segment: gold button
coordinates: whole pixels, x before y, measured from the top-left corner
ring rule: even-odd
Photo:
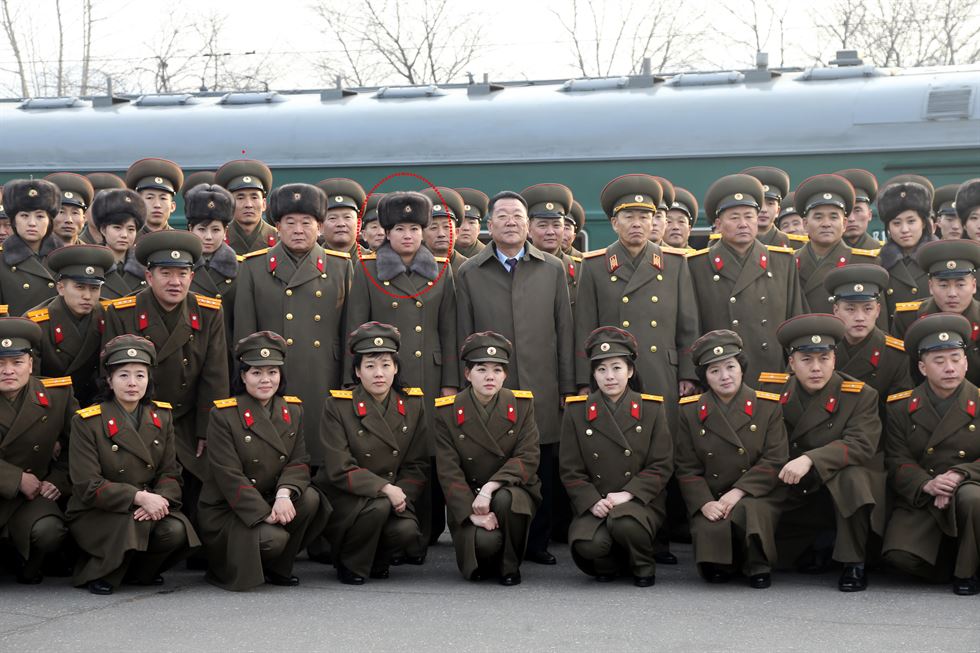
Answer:
[[[961,458],[965,458],[966,456],[966,452],[962,450],[961,449],[958,453],[958,457]]]
[[[930,447],[926,450],[926,452],[928,455],[932,455],[934,452],[934,448]]]
[[[292,338],[287,338],[286,342],[287,346],[292,346],[294,341],[293,340]]]
[[[423,302],[419,301],[416,301],[416,307],[418,308],[422,308],[423,306]]]
[[[286,320],[292,320],[293,318],[293,314],[291,313],[287,313],[285,316]]]
[[[976,430],[976,426],[974,424],[970,424],[968,428],[969,432],[970,430],[971,432]]]
[[[628,320],[624,320],[622,323],[622,325],[624,328],[628,328],[630,326],[630,322]]]
[[[733,327],[737,327],[739,325],[739,321],[737,319],[733,319],[731,323]]]
[[[650,350],[652,353],[656,353],[657,351],[657,345],[656,347],[655,345],[650,347]]]
[[[757,425],[753,424],[751,424],[749,428],[751,429],[749,430],[753,432],[757,431]]]
[[[619,278],[615,275],[613,275],[610,277],[610,281],[612,282],[616,282],[618,279]]]
[[[658,296],[651,296],[651,302],[656,303],[660,300],[659,299]]]
[[[47,284],[49,288],[53,288],[54,287],[54,283],[52,282],[50,282]]]
[[[737,450],[738,455],[744,455],[745,451],[743,448],[739,447]]]
[[[933,474],[935,473],[933,468],[932,470],[931,467],[928,471],[928,473]]]
[[[415,328],[415,332],[417,333],[421,333],[422,331],[422,327],[421,325],[417,325]]]
[[[713,457],[713,452],[707,452],[707,457]]]
[[[624,296],[623,298],[622,296],[622,303],[629,303],[629,297]]]
[[[403,425],[401,430],[404,432],[407,432],[408,428],[406,425]]]
[[[33,446],[33,451],[38,452],[40,451],[40,445],[37,445],[37,444]]]
[[[249,435],[247,435],[243,438],[245,443],[250,443],[252,439],[253,438]]]
[[[730,297],[730,303],[734,304],[735,302],[736,304],[736,298],[734,297]]]
[[[590,436],[593,434],[593,430],[591,429],[586,429],[585,434],[586,436]]]
[[[394,474],[393,472],[388,472],[387,475],[389,478],[393,478]]]
[[[461,433],[460,433],[458,437],[458,438],[462,440],[465,439],[465,434]]]
[[[652,320],[649,325],[653,328],[655,328],[659,325],[658,324],[656,320]]]
[[[293,292],[291,289],[286,289],[285,292],[286,296],[292,296]]]
[[[321,346],[321,342],[318,340],[314,340],[313,343],[314,348],[318,348]]]
[[[23,289],[28,289],[30,288],[30,284],[28,283],[24,283],[23,285]]]
[[[663,281],[663,277],[661,274],[657,274],[656,279],[659,281]]]
[[[917,288],[913,288],[910,290],[911,294],[917,294]]]
[[[152,470],[152,464],[148,463],[146,465],[146,469],[150,470],[151,468]]]
[[[314,294],[316,298],[322,297],[322,291],[318,290],[316,290]]]
[[[314,317],[314,321],[321,321],[321,317],[319,314],[315,314]]]
[[[43,416],[42,416],[40,420],[42,423],[47,421],[47,416],[45,415]]]
[[[155,446],[159,446],[160,443],[159,440],[154,440],[153,443]]]
[[[747,470],[744,468],[743,468],[739,471],[743,474],[746,473]]]
[[[706,435],[706,430],[704,429],[700,429],[700,435],[702,436]]]
[[[599,458],[598,453],[595,453],[594,451],[593,455],[594,459],[598,459]]]
[[[119,469],[118,472],[119,474],[123,474],[125,473],[125,469]]]
[[[417,358],[421,358],[422,356],[422,352],[420,351],[416,351],[415,353],[415,357]]]
[[[894,289],[892,288],[888,288],[886,292],[887,295],[891,295],[894,293]]]
[[[398,307],[398,303],[397,301],[393,301],[391,304],[391,306],[393,309],[397,309]]]
[[[625,449],[627,450],[624,450],[624,455],[628,457],[631,456],[631,452],[629,449]]]
[[[720,276],[716,274],[714,276],[713,274],[712,280],[716,282],[720,280]]]
[[[397,457],[399,454],[398,450],[393,450],[392,453],[393,456]]]
[[[627,478],[631,477],[631,472],[627,471],[624,474],[625,477]]]

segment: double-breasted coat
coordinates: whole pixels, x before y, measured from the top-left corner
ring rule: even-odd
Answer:
[[[71,492],[68,473],[68,450],[71,419],[77,407],[69,377],[42,379],[32,376],[16,401],[11,404],[0,398],[0,503],[0,533],[5,533],[19,554],[26,559],[30,551],[30,533],[34,523],[46,516],[64,517],[57,503],[41,496],[29,501],[19,490],[23,472],[34,474],[41,481],[51,482],[66,498]]]
[[[483,484],[491,481],[501,483],[511,494],[511,511],[526,516],[528,529],[535,511],[541,500],[541,483],[537,476],[540,454],[534,402],[530,392],[501,388],[485,422],[480,416],[471,389],[467,388],[458,395],[436,399],[435,439],[438,477],[446,499],[448,522],[456,554],[457,565],[465,578],[470,578],[479,565],[476,550],[476,526],[471,523],[472,504]]]
[[[309,253],[295,261],[281,242],[271,249],[254,252],[247,256],[240,269],[236,292],[234,328],[235,342],[257,331],[268,330],[279,334],[286,340],[288,351],[285,367],[288,389],[302,399],[306,406],[319,406],[331,389],[341,387],[346,321],[344,313],[352,278],[350,256],[315,245]],[[323,454],[319,440],[317,420],[307,420],[304,424],[305,437],[313,467],[323,463]]]
[[[489,245],[462,266],[456,284],[457,289],[458,339],[460,343],[474,332],[495,331],[513,342],[505,388],[523,388],[533,392],[535,413],[541,444],[554,444],[560,440],[561,396],[575,394],[574,371],[574,329],[564,267],[560,260],[535,248],[528,242],[513,274],[509,273],[497,258],[495,246]]]
[[[675,471],[690,518],[696,559],[698,563],[734,564],[732,524],[737,525],[748,539],[756,538],[771,567],[777,562],[775,532],[780,510],[780,500],[775,491],[779,485],[778,473],[788,459],[787,435],[777,395],[755,390],[744,384],[727,405],[710,392],[682,399],[679,424],[675,437]],[[711,522],[701,512],[701,508],[736,487],[746,493],[728,519]]]
[[[897,318],[896,313],[900,305],[909,302],[921,301],[929,297],[928,273],[919,265],[915,255],[919,246],[936,238],[927,236],[910,252],[906,252],[893,242],[886,243],[881,250],[881,265],[889,272],[889,279],[888,286],[885,291],[885,297],[890,326]]]
[[[837,268],[853,263],[878,264],[878,249],[870,250],[853,249],[840,240],[832,249],[822,256],[818,257],[813,248],[813,243],[809,242],[797,251],[795,255],[805,302],[804,306],[810,313],[833,313],[833,302],[824,286],[824,282],[828,273]],[[879,326],[887,326],[886,316],[882,315],[879,321]]]
[[[34,253],[17,234],[12,234],[3,243],[0,254],[0,304],[8,305],[8,315],[19,316],[57,294],[55,287],[56,279],[44,263],[45,256],[60,244],[51,236],[46,237],[42,242],[39,253]]]
[[[864,382],[876,390],[881,408],[885,405],[885,398],[895,393],[910,389],[914,386],[910,372],[909,358],[905,351],[904,342],[887,334],[875,327],[865,339],[853,346],[845,342],[838,343],[836,354],[836,367],[837,371]],[[883,438],[879,445],[880,450]]]
[[[89,405],[94,395],[102,338],[105,328],[105,314],[101,303],[97,302],[90,315],[80,320],[73,317],[63,299],[59,296],[54,297],[27,313],[27,317],[39,325],[42,331],[42,336],[39,350],[40,368],[34,371],[40,375],[54,377],[71,376],[74,394],[80,405]]]
[[[573,518],[569,527],[568,542],[591,541],[604,521],[633,518],[649,533],[651,544],[666,516],[666,496],[664,491],[674,469],[673,444],[661,396],[639,393],[629,389],[613,408],[598,390],[587,395],[567,398],[560,450],[560,470],[562,482],[573,506]],[[604,520],[596,517],[589,510],[608,493],[629,491],[634,499],[617,505]]]
[[[962,314],[972,324],[972,329],[966,349],[966,354],[968,362],[967,380],[975,385],[980,384],[980,301],[972,299]],[[933,298],[922,301],[899,303],[896,308],[896,315],[892,327],[893,335],[902,338],[913,322],[921,317],[942,311]],[[915,361],[910,361],[911,368],[914,381],[922,381]]]
[[[276,228],[268,223],[264,219],[260,219],[256,227],[250,234],[246,234],[236,221],[232,221],[228,228],[226,242],[234,251],[237,255],[242,256],[255,251],[274,247],[278,241],[278,232]]]
[[[329,513],[329,506],[311,486],[309,459],[302,432],[303,413],[301,401],[295,396],[274,397],[266,407],[249,395],[244,394],[237,397],[217,401],[211,412],[208,433],[208,445],[211,475],[205,482],[200,496],[198,516],[200,535],[209,553],[208,579],[225,589],[240,590],[263,584],[264,576],[257,528],[270,514],[278,489],[287,488],[297,510],[294,522],[284,527],[291,536],[281,561],[272,562],[273,570],[283,576],[290,576],[296,553],[321,532]]]
[[[179,520],[185,528],[188,546],[192,548],[201,544],[190,522],[181,511],[182,499],[180,468],[176,456],[173,414],[166,403],[158,402],[140,407],[137,426],[115,401],[108,401],[78,411],[72,419],[69,460],[73,491],[66,512],[72,535],[87,557],[76,570],[73,581],[76,586],[111,575],[124,564],[128,551],[145,552],[152,532],[157,522],[134,520],[135,497],[138,491],[152,492],[169,500],[169,517]]]

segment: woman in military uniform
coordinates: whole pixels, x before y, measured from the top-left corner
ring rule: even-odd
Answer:
[[[137,263],[133,252],[136,237],[145,224],[146,206],[142,198],[134,191],[127,189],[109,189],[98,193],[91,207],[93,221],[102,239],[113,254],[114,262],[110,268],[106,270],[105,279],[101,292],[101,300],[115,299],[130,295],[145,287],[145,283],[131,283],[133,276],[124,274],[128,265],[131,270],[136,270]]]
[[[916,254],[922,244],[937,239],[933,234],[931,211],[933,188],[929,181],[916,175],[908,175],[909,180],[886,183],[877,197],[878,214],[886,229],[887,241],[880,251],[880,264],[890,273],[886,297],[888,320],[889,325],[894,324],[896,311],[901,310],[903,305],[929,298],[928,273],[918,264]]]
[[[300,582],[291,572],[298,551],[323,529],[328,514],[326,505],[321,506],[320,494],[311,486],[309,460],[302,429],[303,414],[301,401],[297,397],[285,395],[286,383],[282,373],[287,347],[283,337],[271,332],[259,332],[239,341],[235,353],[239,366],[232,382],[232,398],[216,401],[211,413],[207,437],[211,475],[204,484],[199,505],[198,520],[210,563],[207,576],[209,581],[227,590],[244,590],[267,582],[275,585],[294,586]]]
[[[691,348],[697,375],[707,393],[681,399],[680,427],[675,436],[676,474],[689,512],[696,559],[703,576],[708,583],[726,582],[734,572],[742,571],[752,588],[763,589],[771,585],[770,571],[777,561],[775,530],[778,521],[780,500],[774,493],[778,484],[776,475],[788,459],[787,435],[777,395],[754,390],[742,381],[747,366],[741,338],[733,331],[716,329],[699,338]]]
[[[470,386],[457,395],[437,399],[435,425],[437,473],[446,498],[449,526],[460,571],[468,580],[480,580],[496,573],[502,585],[513,586],[521,583],[519,566],[526,547],[531,520],[541,500],[541,483],[537,476],[540,448],[531,392],[503,388],[512,349],[510,341],[495,332],[478,332],[469,336],[460,347],[466,378]]]
[[[330,502],[333,511],[325,532],[330,541],[339,580],[346,584],[361,585],[366,575],[376,579],[388,578],[391,561],[423,564],[425,545],[416,513],[417,503],[424,494],[428,464],[426,452],[427,440],[421,389],[402,386],[399,370],[400,333],[388,324],[369,322],[358,327],[349,337],[356,383],[352,390],[334,390],[324,404],[320,425],[320,439],[326,458],[313,481]]]
[[[198,294],[219,299],[228,308],[223,312],[228,338],[232,339],[235,295],[235,284],[239,268],[239,259],[235,252],[227,243],[228,226],[234,214],[235,200],[229,191],[218,185],[201,184],[188,190],[185,196],[185,213],[189,230],[202,241],[202,256],[195,262],[190,290]]]
[[[10,219],[13,232],[4,242],[0,256],[0,304],[7,304],[8,314],[18,316],[56,295],[55,279],[44,263],[44,258],[61,244],[51,235],[53,222],[61,207],[61,192],[53,183],[43,180],[12,180],[5,184],[1,194],[6,212]]]
[[[591,361],[592,375],[589,396],[568,397],[563,422],[560,456],[561,479],[572,503],[573,515],[568,537],[573,557],[580,569],[603,583],[613,580],[620,570],[629,569],[638,588],[652,586],[655,581],[654,539],[666,516],[665,487],[673,472],[673,447],[661,396],[641,394],[642,385],[634,364],[638,342],[631,334],[616,327],[600,327],[592,332],[585,343],[585,350]]]
[[[82,552],[73,580],[76,586],[86,585],[93,594],[108,595],[125,580],[144,585],[162,585],[162,573],[200,543],[188,519],[181,512],[181,476],[176,459],[173,423],[169,403],[149,401],[153,393],[151,368],[155,365],[156,349],[150,341],[134,335],[120,335],[108,342],[101,355],[100,403],[79,411],[73,419],[69,458],[73,493],[66,510],[71,533]]]

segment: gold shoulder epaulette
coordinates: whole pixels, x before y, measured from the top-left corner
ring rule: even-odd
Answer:
[[[39,323],[50,319],[49,310],[50,309],[45,308],[29,311],[26,316],[35,323]]]
[[[709,252],[711,248],[703,248],[705,249],[698,250],[694,250],[694,251],[687,254],[688,258],[697,256],[705,254]]]
[[[758,381],[761,383],[776,383],[781,384],[786,383],[789,379],[789,374],[785,373],[764,372],[760,373]]]
[[[100,299],[100,304],[104,311],[106,309],[112,304],[113,300],[111,299]]]
[[[80,416],[85,419],[102,414],[101,413],[101,406],[97,404],[83,409],[76,410],[76,414]]]
[[[769,400],[774,401],[779,401],[781,397],[779,394],[761,391],[756,390],[756,394],[757,398]]]
[[[844,381],[841,385],[841,389],[843,392],[854,393],[860,393],[865,386],[865,382],[859,381]]]
[[[251,252],[249,252],[243,255],[243,260],[248,259],[266,254],[270,248],[265,248]]]
[[[198,305],[210,309],[216,310],[221,308],[222,304],[220,299],[210,297],[194,293]]]
[[[41,380],[43,386],[47,388],[68,386],[72,384],[72,378],[69,376],[60,377],[46,378]]]
[[[533,399],[533,394],[531,391],[523,390],[512,390],[513,394],[516,398],[527,399]]]
[[[769,251],[774,252],[778,252],[790,254],[794,254],[797,252],[793,248],[781,246],[767,245],[766,247]]]
[[[911,396],[913,392],[912,390],[907,390],[902,392],[901,392],[890,395],[886,398],[888,403],[900,400],[905,399]]]
[[[680,248],[676,248],[668,246],[661,246],[661,250],[665,253],[668,253],[681,256],[686,256],[687,250]]]
[[[4,316],[8,315],[9,311],[9,305],[5,304],[0,304],[0,315]],[[0,251],[2,251],[2,247],[0,247]]]
[[[641,399],[648,401],[663,402],[664,398],[660,395],[646,394],[641,394]]]
[[[236,255],[236,261],[240,263],[244,261],[246,257],[243,255]]]
[[[128,296],[126,297],[118,298],[110,301],[111,306],[116,309],[130,308],[136,305],[136,296]]]
[[[350,254],[346,252],[342,252],[335,250],[324,248],[323,250],[326,254],[337,257],[349,259],[351,258]]]
[[[409,396],[424,396],[424,393],[422,389],[417,387],[409,387],[405,389],[405,394]]]
[[[172,405],[168,402],[154,400],[153,402],[158,408],[169,409],[167,410],[172,410]]]
[[[809,242],[809,237],[804,234],[786,234],[786,236],[789,240],[793,241],[806,243]]]
[[[449,396],[439,397],[435,399],[434,405],[437,407],[441,407],[453,404],[455,399],[455,395],[451,395]]]
[[[870,257],[874,258],[878,256],[880,252],[880,249],[867,249],[851,248],[851,253],[856,255]]]
[[[902,302],[896,304],[896,312],[906,312],[915,311],[919,309],[923,301],[919,300],[920,301]]]
[[[237,399],[233,397],[220,400],[216,400],[213,402],[216,408],[225,408],[237,406]]]
[[[298,404],[302,404],[302,400],[297,396],[292,396],[288,395],[283,397],[287,403]]]
[[[377,258],[377,254],[375,253],[366,253],[360,255],[360,259],[363,260],[376,260]]]
[[[711,241],[718,240],[721,238],[721,234],[716,232],[715,233],[711,233],[709,236],[709,240]]]
[[[577,263],[581,263],[583,259],[582,257],[574,256],[569,255],[569,257],[572,261]]]
[[[606,248],[596,250],[592,250],[588,252],[583,253],[583,259],[589,259],[600,256],[604,256],[606,252]]]
[[[565,397],[565,404],[580,402],[583,402],[587,400],[587,395],[576,395],[572,396]]]
[[[352,390],[331,390],[330,393],[332,398],[339,399],[352,399]]]
[[[888,346],[903,352],[905,351],[904,341],[900,339],[890,336],[886,335],[885,340],[886,346]]]
[[[693,395],[684,397],[679,400],[678,404],[687,404],[696,402],[700,399],[701,395],[699,394],[697,395]]]

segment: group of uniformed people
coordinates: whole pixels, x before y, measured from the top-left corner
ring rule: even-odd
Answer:
[[[689,530],[700,575],[711,584],[743,575],[752,588],[770,587],[773,568],[819,573],[840,565],[839,590],[864,591],[868,567],[886,565],[952,585],[958,595],[980,594],[980,437],[976,433],[980,375],[980,312],[975,278],[980,256],[980,178],[937,190],[921,175],[902,175],[882,184],[863,169],[814,176],[792,188],[785,171],[761,165],[715,181],[701,203],[714,232],[705,250],[688,246],[699,205],[693,194],[661,177],[631,173],[608,182],[600,197],[617,242],[583,254],[572,247],[586,215],[568,187],[550,182],[489,196],[470,187],[370,194],[349,178],[275,186],[268,166],[244,159],[188,176],[172,161],[144,158],[124,175],[63,173],[4,184],[0,268],[0,331],[0,539],[4,561],[24,584],[71,569],[74,584],[107,595],[124,583],[160,585],[163,572],[185,557],[223,589],[298,584],[292,567],[299,552],[334,566],[341,583],[389,578],[391,566],[420,565],[447,524],[464,577],[519,585],[522,560],[555,565],[548,542],[567,539],[575,564],[602,583],[625,574],[640,588],[655,584],[656,564],[677,564],[669,543]],[[883,244],[866,233],[874,204],[888,233]],[[168,225],[181,191],[188,230]]]

